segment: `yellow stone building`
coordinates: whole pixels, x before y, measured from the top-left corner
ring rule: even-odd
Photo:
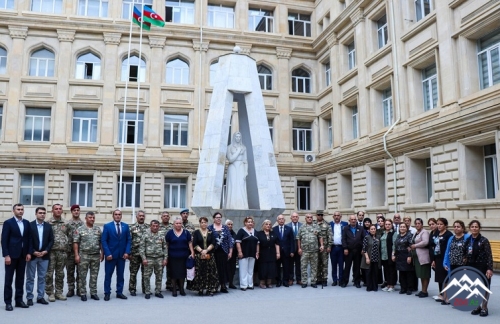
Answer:
[[[167,20],[166,27],[143,32],[141,56],[139,60],[139,26],[133,25],[130,63],[127,58],[132,7],[142,0],[0,0],[0,221],[10,217],[13,203],[21,202],[27,207],[26,217],[33,218],[35,207],[62,203],[69,218],[69,205],[79,202],[83,211],[94,210],[100,223],[110,220],[112,210],[120,205],[130,217],[132,198],[132,178],[135,132],[138,136],[137,207],[146,211],[151,219],[166,209],[175,215],[182,207],[189,207],[196,175],[198,156],[212,91],[210,79],[217,67],[217,57],[232,51],[235,45],[256,60],[288,212],[298,209],[301,214],[318,209],[347,214],[364,209],[372,219],[377,211],[391,216],[396,211],[415,217],[445,217],[450,221],[479,218],[488,232],[500,228],[500,199],[498,190],[500,105],[500,2],[491,0],[180,0],[147,0],[143,1]],[[123,201],[118,201],[121,142],[125,142]],[[489,232],[488,237],[499,239],[500,234]],[[136,122],[136,102],[139,102],[139,118]]]

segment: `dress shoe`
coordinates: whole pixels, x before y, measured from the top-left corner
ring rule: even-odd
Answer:
[[[302,284],[301,286],[302,288],[306,288],[307,286],[307,284]]]
[[[471,314],[474,315],[479,315],[481,311],[481,307],[480,306],[475,309],[471,311]]]
[[[172,292],[172,296],[175,297],[177,297],[177,290],[176,289],[174,290],[173,288]]]
[[[49,302],[55,302],[56,300],[54,295],[49,295],[48,298]]]
[[[228,293],[228,291],[226,287],[224,287],[220,289],[220,292],[223,293]]]
[[[311,284],[312,289],[313,288],[317,288],[317,285],[315,284]]]
[[[145,297],[145,299],[150,299],[151,294],[146,294]]]
[[[61,294],[56,294],[55,297],[56,300],[60,300],[64,301],[68,299],[63,295]]]
[[[125,300],[128,299],[124,294],[118,294],[117,293],[116,298]]]
[[[328,281],[323,281],[322,285],[326,287],[328,285],[327,282]]]
[[[254,290],[254,286],[251,286],[250,288],[250,286],[246,289],[253,290]]]
[[[28,299],[27,301],[27,305],[29,306],[33,306],[34,304],[33,305],[33,300],[32,299]]]
[[[81,295],[80,299],[81,297],[81,301],[87,301],[87,296],[85,295]]]
[[[339,282],[335,281],[333,282],[332,282],[331,286],[336,286],[339,284],[337,283]]]
[[[406,295],[407,294],[408,295],[412,295],[412,291],[407,291]]]
[[[13,311],[13,308],[11,304],[6,304],[5,308],[7,312],[8,311]]]
[[[289,284],[286,282],[284,282],[283,285],[285,287],[289,287]]]
[[[361,288],[361,286],[359,282],[358,282],[353,285],[357,288]]]
[[[481,309],[480,314],[479,313],[480,317],[484,317],[488,316],[488,309]]]
[[[347,285],[343,282],[344,283],[341,283],[340,287],[342,288],[346,288]]]
[[[93,294],[89,297],[92,299],[97,301],[101,299],[95,294]]]
[[[293,284],[293,280],[289,280],[288,284],[290,285],[288,286],[292,286]]]
[[[15,305],[15,307],[22,308],[29,308],[29,306],[25,303],[23,302],[25,301],[19,301],[21,302],[16,302]]]
[[[300,281],[297,281],[297,283],[298,285],[302,285],[303,284],[302,281],[298,280]]]
[[[160,298],[164,298],[164,296],[160,293],[155,293],[155,297]]]
[[[246,288],[239,288],[243,291],[246,291],[248,289]]]
[[[104,300],[107,301],[111,300],[110,299],[110,294],[105,294],[104,296]]]
[[[67,295],[66,293],[66,297],[73,297],[74,295],[74,290],[68,290]]]
[[[44,305],[48,305],[48,302],[43,298],[39,298],[41,299],[37,299],[37,303],[40,304]]]
[[[282,284],[279,280],[276,284],[276,287],[281,287]]]
[[[428,297],[428,293],[426,293],[420,292],[419,298],[424,298]]]
[[[405,294],[408,292],[406,290],[402,290],[398,293],[401,294]]]
[[[132,296],[136,296],[136,292],[130,292],[131,297]]]
[[[237,289],[237,288],[234,284],[230,284],[229,287],[231,289]]]

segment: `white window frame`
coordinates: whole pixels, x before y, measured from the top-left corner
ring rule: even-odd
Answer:
[[[132,204],[133,185],[134,185],[133,181],[133,177],[122,177],[122,198],[120,202],[119,191],[117,192],[118,208],[129,208],[133,207]],[[140,192],[141,185],[140,178],[136,176],[135,186],[136,184],[135,193],[135,199],[136,197],[135,205],[136,209],[140,207],[140,203],[141,191]],[[120,186],[119,177],[117,180],[118,190]]]
[[[388,42],[388,31],[387,16],[385,13],[381,18],[377,20],[377,26],[378,44],[378,48],[381,48],[385,46]],[[385,17],[385,23],[381,22]]]
[[[165,113],[164,116],[164,146],[172,146],[187,147],[189,138],[189,115],[175,114],[169,114]],[[170,128],[170,143],[167,143],[167,138],[166,134],[169,124]],[[180,119],[176,121],[168,121],[169,118],[172,119],[176,117],[183,117],[187,120],[184,121]],[[182,144],[183,140],[183,128],[185,133],[185,144]],[[175,143],[175,138],[177,138],[177,143]]]
[[[212,27],[221,28],[234,28],[235,24],[235,8],[228,6],[223,6],[222,4],[216,5],[212,4],[208,4],[207,13],[207,22],[208,26]],[[225,19],[217,19],[223,17]],[[232,11],[228,10],[232,8]]]
[[[26,107],[25,123],[24,136],[24,141],[35,142],[50,142],[51,118],[51,108]],[[36,139],[35,136],[36,128],[37,124],[41,125],[40,132],[41,134],[40,139]],[[31,135],[27,137],[27,126],[31,126]],[[48,115],[41,115],[42,111],[48,111]],[[48,135],[45,137],[46,127],[48,124]],[[32,114],[37,113],[39,114]]]
[[[195,0],[169,0],[165,2],[165,16],[166,22],[174,23],[187,24],[194,24],[194,20]],[[167,8],[171,8],[172,14],[172,20],[167,21]]]
[[[19,183],[19,199],[24,205],[29,206],[36,206],[45,205],[45,174],[20,174]],[[23,195],[22,193],[23,189],[27,189],[31,192],[29,192],[30,199],[29,203],[22,201]],[[42,197],[42,201],[34,201],[35,190],[39,191],[41,190],[43,192]],[[23,177],[30,176],[31,178],[31,185],[23,185]],[[42,178],[37,180],[43,180],[43,185],[35,185],[35,176]]]
[[[134,131],[130,130],[135,140],[135,132],[138,128],[137,135],[137,144],[139,145],[143,144],[144,134],[144,112],[139,112],[138,120],[136,120],[136,112],[127,112],[125,117],[123,116],[123,112],[119,112],[119,124],[118,143],[121,144],[122,142],[122,128],[126,121],[127,127],[125,129],[124,136],[125,144],[134,144],[134,141],[130,142],[128,140],[129,132],[129,127],[134,127]]]
[[[99,80],[101,77],[101,61],[99,57],[91,52],[88,52],[81,55],[77,58],[75,77],[76,79]],[[90,57],[84,57],[88,55],[95,57],[90,59]],[[89,68],[91,68],[91,73],[89,76]]]
[[[2,47],[0,47],[0,74],[2,74],[2,75],[7,73],[7,50]]]
[[[133,7],[134,5],[138,7],[140,12],[141,5],[142,7],[142,2],[143,0],[123,0],[122,7],[122,18],[125,19],[130,20],[132,19],[132,15]],[[144,0],[144,6],[149,6],[147,7],[152,8],[153,2],[153,0]]]
[[[293,145],[293,150],[301,152],[312,152],[313,148],[312,126],[310,122],[308,127],[302,122],[297,122],[297,124],[293,126],[292,130],[293,140],[294,138]],[[300,124],[304,124],[304,126],[297,125]]]
[[[289,35],[307,37],[311,37],[311,15],[302,14],[298,13],[289,13],[288,18],[288,25]],[[303,35],[295,34],[295,23],[299,23],[303,24]],[[289,24],[292,24],[294,28],[290,28],[293,27]]]
[[[486,199],[492,199],[496,198],[499,186],[498,175],[498,162],[496,152],[496,145],[492,144],[494,150],[492,154],[486,155],[485,151],[486,147],[491,146],[489,145],[483,146],[484,162],[484,171],[485,187]],[[491,173],[491,179],[489,179],[488,174],[488,167],[489,163],[486,162],[491,159],[490,165],[491,165],[489,172]],[[492,182],[493,192],[490,191],[487,183]]]
[[[426,188],[427,198],[427,202],[431,202],[432,201],[433,193],[433,187],[432,168],[432,162],[431,158],[427,158],[425,159],[426,177]]]
[[[293,73],[299,69],[292,71],[292,92],[303,93],[311,93],[311,75],[308,71],[298,68],[301,70],[307,73],[309,75],[307,76],[294,76]],[[302,88],[302,91],[299,90]]]
[[[353,40],[351,43],[347,45],[347,50],[348,66],[348,70],[350,70],[356,67],[356,52],[355,43]]]
[[[271,140],[272,143],[273,141],[274,132],[273,119],[268,119],[268,124]]]
[[[164,189],[164,208],[169,209],[179,209],[186,208],[187,204],[187,179],[183,178],[165,178]],[[172,197],[176,195],[178,197]]]
[[[497,41],[490,45],[485,48],[481,48],[480,41],[482,40],[478,40],[478,69],[479,75],[480,89],[484,89],[492,86],[500,82],[500,78],[494,79],[494,74],[500,74],[500,39]],[[496,37],[498,38],[500,34],[500,30],[497,30],[494,34],[490,36],[486,36],[485,38],[492,38]],[[486,66],[484,66],[483,61],[480,57],[486,54]],[[487,84],[485,84],[483,76],[485,71],[487,75]],[[495,56],[494,52],[496,52],[497,59],[495,60],[494,56]],[[495,68],[495,64],[496,66],[496,71]]]
[[[79,143],[97,143],[98,121],[98,112],[95,110],[79,110],[77,109],[73,111],[73,124],[72,122],[73,127],[72,132],[72,142]],[[84,117],[76,116],[77,112],[91,112],[95,113],[95,117]],[[87,136],[85,136],[83,131],[86,127],[87,132]],[[78,129],[78,133],[76,135],[76,129]],[[77,135],[77,137],[74,136]]]
[[[434,8],[433,4],[433,0],[415,0],[415,7],[416,21],[419,21],[426,17]],[[428,3],[429,5],[429,10],[430,11],[426,12],[425,4]]]
[[[2,132],[3,118],[3,105],[0,105],[0,140],[2,136]]]
[[[63,0],[31,0],[31,11],[36,12],[47,13],[58,14],[62,13],[63,7]]]
[[[310,181],[302,181],[297,181],[297,210],[310,210],[310,205],[311,195],[310,197],[311,191],[311,185]],[[301,191],[305,191],[305,199],[306,197],[305,206],[307,208],[301,208],[302,203],[301,198]],[[309,184],[305,185],[306,182]]]
[[[146,78],[146,63],[143,59],[139,59],[137,55],[131,55],[130,58],[124,58],[122,62],[121,81],[126,81],[127,79],[131,82],[145,82]],[[137,76],[132,78],[131,74],[132,67],[135,67],[137,70]],[[135,63],[128,64],[128,59]],[[136,80],[130,80],[134,78]]]
[[[248,26],[250,31],[273,33],[274,29],[274,15],[273,11],[251,8],[248,11]],[[262,20],[265,25],[263,30],[256,30],[255,28],[259,25]],[[269,13],[271,15],[265,15]]]
[[[383,110],[383,123],[384,127],[388,127],[389,126],[393,123],[394,119],[394,113],[392,97],[392,90],[393,89],[389,88],[383,91],[383,98],[382,102]]]
[[[53,77],[55,72],[55,54],[51,51],[45,48],[41,48],[43,49],[38,50],[31,54],[30,59],[30,65],[29,74],[30,76],[45,77]],[[48,53],[52,54],[52,57],[32,57],[37,53],[42,51],[46,51]],[[49,73],[50,69],[49,68],[50,65],[52,65],[52,73]],[[34,74],[31,73],[34,68]]]
[[[272,70],[268,67],[266,65],[260,64],[257,67],[258,71],[258,75],[260,84],[262,90],[272,90],[273,82],[273,77]],[[263,72],[261,68],[264,68],[270,71],[267,73]]]
[[[358,107],[356,106],[354,106],[350,108],[352,111],[351,117],[352,123],[352,135],[353,139],[357,139],[359,136],[359,124],[358,111]]]
[[[104,18],[108,16],[108,12],[109,0],[78,0],[78,15],[82,16],[95,17],[99,17]],[[89,2],[93,2],[97,3],[98,1],[98,10],[97,15],[93,14],[89,14]]]
[[[70,205],[77,204],[81,207],[92,207],[93,205],[92,200],[93,202],[93,176],[86,176],[72,175],[70,183]],[[74,185],[76,190],[75,195],[77,196],[73,196],[73,187]],[[89,180],[85,180],[85,178],[89,177]],[[80,178],[79,180],[75,180],[75,178]]]
[[[5,9],[9,10],[10,9],[14,9],[15,7],[14,2],[16,1],[14,0],[0,0],[0,9]]]
[[[428,67],[422,70],[422,85],[423,91],[424,111],[428,111],[437,107],[439,92],[437,84],[437,68],[436,64],[433,64]],[[435,73],[431,75],[428,75],[428,71],[432,70],[434,67]],[[437,89],[434,97],[433,90],[433,86]]]
[[[327,120],[327,126],[328,142],[328,146],[329,148],[333,148],[333,131],[332,120],[331,118]]]
[[[166,67],[166,84],[174,84],[185,85],[189,84],[189,64],[184,60],[180,58],[175,58],[167,62]],[[178,61],[184,63],[184,66],[174,66],[179,63],[175,62]]]
[[[330,62],[326,62],[324,65],[325,75],[325,83],[326,87],[330,86],[331,84],[331,69]]]

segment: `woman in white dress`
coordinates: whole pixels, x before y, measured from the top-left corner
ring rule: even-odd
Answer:
[[[248,168],[246,148],[242,143],[242,137],[240,131],[233,134],[231,145],[228,146],[226,156],[229,162],[227,173],[227,178],[226,183],[227,187],[226,202],[226,209],[237,209],[244,210],[248,209],[248,203],[246,183],[246,179],[248,172]]]

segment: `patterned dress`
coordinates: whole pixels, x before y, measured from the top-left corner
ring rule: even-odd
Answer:
[[[204,236],[200,230],[195,230],[193,233],[193,245],[195,252],[195,276],[192,282],[188,281],[187,288],[188,290],[199,291],[207,290],[207,292],[215,292],[217,289],[219,284],[218,275],[213,253],[213,249],[207,253],[208,257],[206,260],[201,257],[201,252],[197,252],[198,248],[205,250],[210,246],[214,246],[214,242],[213,233],[209,231]]]

